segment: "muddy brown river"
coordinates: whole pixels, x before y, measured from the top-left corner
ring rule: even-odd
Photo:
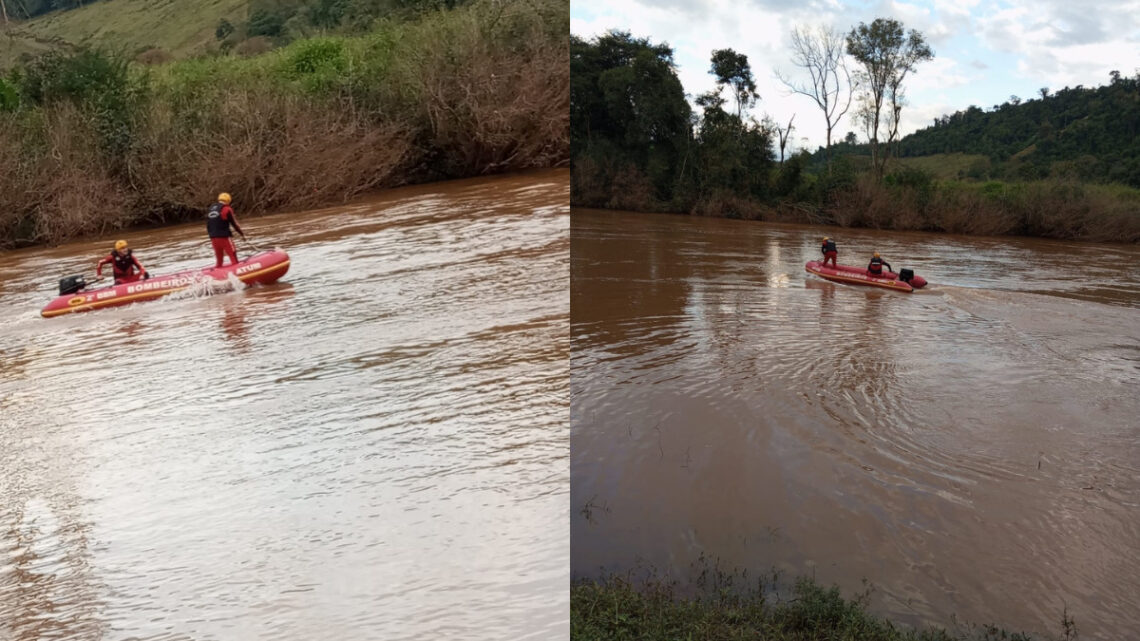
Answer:
[[[652,568],[688,584],[701,556],[754,574],[812,575],[853,595],[871,581],[871,609],[909,625],[976,623],[1059,636],[1066,611],[1083,639],[1131,639],[1140,629],[1140,251],[1137,247],[836,229],[574,209],[571,216],[571,560],[573,576]],[[825,233],[838,239],[840,263],[864,265],[876,249],[896,268],[912,268],[932,284],[913,294],[831,283],[805,273]]]
[[[568,630],[568,283],[569,239],[567,170],[396,189],[368,201],[326,210],[242,219],[251,241],[290,252],[292,268],[278,284],[210,296],[178,298],[50,319],[38,316],[63,274],[90,272],[115,238],[0,254],[0,639],[138,640],[489,639],[557,638]],[[213,263],[203,224],[123,234],[145,265],[156,274]]]

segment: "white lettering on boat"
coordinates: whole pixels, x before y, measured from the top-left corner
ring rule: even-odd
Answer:
[[[105,292],[98,293],[95,299],[101,300],[117,296],[117,292],[113,290]]]
[[[175,279],[150,281],[135,285],[128,286],[126,293],[131,294],[186,286],[195,281],[191,276]]]
[[[258,262],[238,268],[235,273],[239,275],[261,268],[261,263]]]

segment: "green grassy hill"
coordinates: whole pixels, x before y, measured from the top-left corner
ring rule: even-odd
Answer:
[[[67,11],[58,11],[29,20],[0,26],[0,68],[10,68],[24,54],[36,55],[53,49],[67,50],[82,46],[108,47],[132,56],[148,48],[158,48],[175,58],[181,58],[205,51],[216,44],[215,31],[220,19],[225,18],[235,24],[247,20],[249,0],[105,0]]]
[[[988,157],[978,154],[950,153],[915,157],[906,157],[897,159],[898,164],[906,167],[923,171],[943,180],[952,180],[966,176],[971,168],[980,163],[988,166],[989,162]]]

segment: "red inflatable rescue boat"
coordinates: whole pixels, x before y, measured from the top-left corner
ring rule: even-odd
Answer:
[[[52,317],[70,313],[82,312],[156,299],[201,283],[228,281],[231,274],[246,285],[274,283],[289,270],[290,261],[287,253],[279,249],[257,253],[235,264],[228,264],[220,268],[211,267],[197,269],[96,289],[88,289],[83,277],[70,277],[61,281],[61,295],[42,309],[42,317]]]
[[[842,265],[834,266],[825,266],[819,261],[809,261],[805,267],[806,271],[825,279],[837,282],[880,287],[897,291],[909,293],[916,289],[921,288],[927,284],[926,280],[907,269],[901,270],[898,274],[888,271],[883,271],[881,275],[871,276],[867,269]]]

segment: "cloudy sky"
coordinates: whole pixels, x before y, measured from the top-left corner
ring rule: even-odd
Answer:
[[[786,2],[775,0],[571,0],[571,33],[586,39],[616,28],[672,46],[684,90],[693,97],[716,85],[708,71],[710,53],[715,49],[729,47],[748,56],[762,98],[754,114],[767,114],[784,124],[795,113],[795,146],[813,148],[824,143],[825,129],[820,111],[809,98],[792,95],[773,75],[777,69],[790,75],[801,72],[790,63],[790,32],[795,26],[827,25],[846,32],[861,22],[869,23],[878,17],[892,17],[923,33],[936,55],[906,80],[908,105],[903,111],[902,133],[930,125],[933,118],[975,105],[988,110],[1016,95],[1024,99],[1038,95],[1038,89],[1106,85],[1112,69],[1131,77],[1140,69],[1140,0],[1086,3],[1078,0],[1011,0],[1003,2],[936,0],[848,2],[821,0]],[[836,139],[852,130],[864,137],[847,117],[838,126]]]

